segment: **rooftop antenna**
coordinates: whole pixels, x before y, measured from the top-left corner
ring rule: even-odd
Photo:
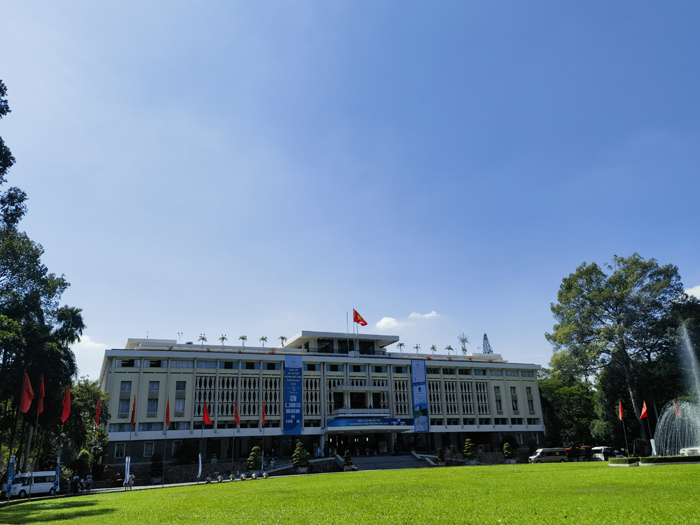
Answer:
[[[149,333],[147,330],[147,340],[149,336]]]
[[[177,332],[178,336],[178,344],[179,346],[181,342],[181,338],[184,333],[182,332]]]
[[[461,346],[461,349],[464,355],[468,354],[467,353],[466,345],[469,344],[469,338],[464,333],[460,333],[458,336],[458,340]]]

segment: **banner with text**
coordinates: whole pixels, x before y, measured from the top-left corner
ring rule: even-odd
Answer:
[[[373,427],[377,426],[394,427],[406,431],[410,431],[410,428],[414,423],[412,419],[406,419],[379,417],[369,417],[365,418],[330,419],[326,422],[329,429],[335,428],[358,427]]]
[[[284,383],[284,435],[300,435],[302,432],[302,356],[291,356],[287,355],[285,358]]]
[[[429,417],[426,372],[425,361],[421,360],[411,360],[412,376],[413,407],[414,417],[414,432],[429,432]]]

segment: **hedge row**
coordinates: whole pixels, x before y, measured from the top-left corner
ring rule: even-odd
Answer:
[[[675,463],[696,462],[700,462],[700,456],[665,456],[667,457],[659,456],[655,456],[653,457],[645,457],[639,459],[640,463]]]
[[[631,464],[636,463],[641,459],[638,457],[630,457],[626,458],[612,458],[609,460],[609,464]]]

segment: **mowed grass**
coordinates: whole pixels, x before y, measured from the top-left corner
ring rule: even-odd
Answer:
[[[616,523],[625,524],[700,523],[700,465],[684,465],[628,468],[611,468],[605,463],[571,463],[561,464],[442,468],[393,471],[340,473],[126,492],[31,502],[0,509],[0,524],[48,523],[140,525],[166,523],[200,524],[255,523],[291,524],[308,523],[377,523],[558,524]]]

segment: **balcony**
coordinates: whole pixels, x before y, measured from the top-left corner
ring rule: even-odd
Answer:
[[[332,415],[340,417],[389,417],[391,413],[389,408],[381,409],[369,409],[365,408],[365,409],[344,408],[342,409],[337,409],[333,411]]]

